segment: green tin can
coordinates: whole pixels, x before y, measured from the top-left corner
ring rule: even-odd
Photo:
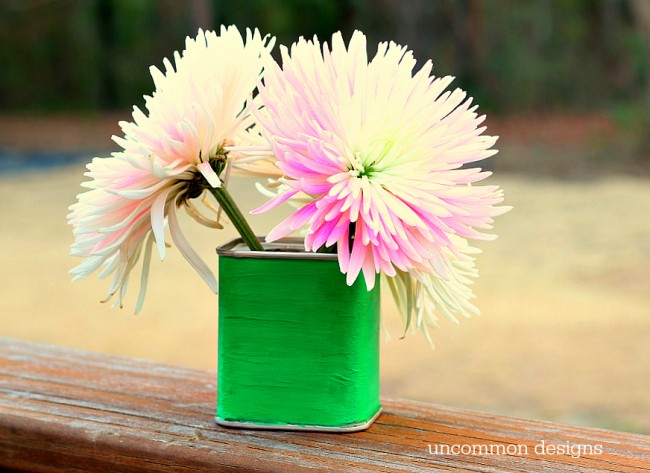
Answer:
[[[362,277],[349,287],[339,268],[336,255],[305,252],[302,242],[297,239],[285,239],[277,243],[267,244],[264,252],[251,251],[238,239],[219,248],[219,334],[217,423],[231,427],[349,432],[366,429],[379,414],[381,408],[379,398],[379,317],[380,295],[378,284],[368,292]]]

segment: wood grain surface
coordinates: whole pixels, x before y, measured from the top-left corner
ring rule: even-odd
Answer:
[[[53,472],[200,472],[292,472],[296,471],[381,472],[469,471],[482,472],[650,472],[650,437],[641,435],[504,417],[418,402],[383,399],[384,412],[368,431],[351,434],[330,434],[237,430],[216,426],[214,420],[216,399],[215,373],[167,366],[150,362],[110,356],[0,338],[0,467],[22,471]],[[435,454],[447,445],[451,452]]]

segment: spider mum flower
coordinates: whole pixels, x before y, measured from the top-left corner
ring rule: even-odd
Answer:
[[[483,135],[483,116],[479,116],[470,98],[462,90],[445,91],[454,78],[431,76],[431,61],[414,74],[415,59],[406,48],[393,43],[381,43],[375,56],[368,62],[365,35],[356,31],[347,48],[338,32],[333,37],[331,46],[301,39],[289,49],[282,48],[282,67],[272,64],[267,67],[259,96],[264,107],[255,113],[264,135],[275,151],[285,190],[254,212],[264,212],[302,192],[313,198],[271,231],[266,240],[276,240],[306,225],[305,249],[314,251],[337,244],[339,265],[351,285],[362,272],[369,290],[374,286],[377,273],[398,278],[396,284],[406,285],[406,273],[421,289],[435,286],[428,274],[440,281],[458,280],[457,262],[467,259],[457,241],[494,238],[481,231],[492,228],[493,218],[509,209],[495,206],[503,200],[499,187],[474,185],[491,173],[463,165],[491,157],[496,138]],[[405,300],[413,301],[418,298],[410,294]]]
[[[177,207],[184,206],[192,217],[207,226],[220,227],[219,223],[203,216],[190,201],[204,194],[207,185],[216,188],[222,185],[219,175],[228,160],[236,159],[236,155],[228,156],[228,146],[244,142],[253,120],[245,104],[259,80],[264,58],[274,42],[248,29],[245,40],[235,26],[221,28],[220,34],[200,30],[196,38],[187,38],[184,53],[174,53],[175,66],[165,58],[163,72],[152,66],[150,70],[155,84],[155,93],[145,98],[147,113],[135,107],[133,113],[133,122],[120,122],[124,137],[112,137],[122,150],[107,158],[96,158],[87,166],[91,180],[82,184],[90,190],[78,196],[78,201],[70,207],[69,222],[76,238],[70,253],[85,259],[71,271],[78,280],[103,267],[99,278],[114,275],[106,301],[117,295],[116,304],[121,306],[131,272],[144,251],[140,296],[135,311],[140,311],[146,289],[150,259],[154,242],[161,259],[166,255],[165,229],[167,222],[172,239],[183,255],[216,293],[217,287],[214,275],[188,244],[178,224]]]
[[[429,344],[433,347],[433,342],[428,332],[428,328],[438,326],[438,315],[441,315],[453,323],[458,324],[457,314],[467,318],[480,313],[477,307],[469,301],[475,297],[470,287],[478,276],[474,255],[480,251],[470,246],[467,241],[459,237],[450,237],[455,246],[456,254],[449,254],[450,265],[447,277],[443,279],[433,272],[425,273],[417,271],[406,272],[398,271],[394,277],[384,277],[385,281],[390,289],[405,322],[405,331],[418,328],[422,331]]]

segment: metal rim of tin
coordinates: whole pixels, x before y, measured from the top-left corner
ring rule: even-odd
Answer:
[[[229,421],[215,417],[216,423],[224,427],[244,429],[267,430],[297,431],[306,432],[350,433],[366,430],[371,426],[382,412],[381,405],[378,410],[368,421],[360,423],[350,424],[342,426],[323,426],[311,425],[289,424],[260,424],[252,422]]]
[[[306,251],[304,245],[304,240],[296,237],[291,237],[283,238],[275,242],[270,243],[264,242],[264,237],[257,237],[266,251],[251,251],[241,238],[237,238],[217,248],[217,255],[240,258],[277,259],[296,259],[319,260],[336,261],[338,258],[336,253],[318,253]]]

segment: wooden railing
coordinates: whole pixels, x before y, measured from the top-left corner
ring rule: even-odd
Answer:
[[[42,472],[208,472],[289,472],[298,471],[375,472],[465,471],[484,472],[650,472],[650,437],[639,435],[491,415],[418,402],[383,399],[384,412],[368,431],[351,434],[332,434],[239,430],[226,429],[215,424],[215,373],[167,366],[150,362],[96,354],[0,338],[0,469]]]

